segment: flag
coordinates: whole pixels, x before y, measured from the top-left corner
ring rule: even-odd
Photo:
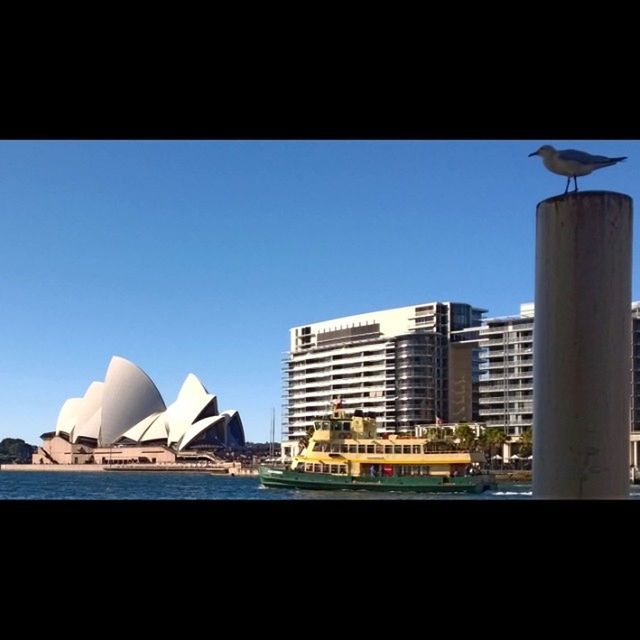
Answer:
[[[443,424],[443,420],[438,416],[436,414],[435,418],[436,424],[437,426],[441,426]]]

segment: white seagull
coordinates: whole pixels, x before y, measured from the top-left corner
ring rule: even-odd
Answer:
[[[580,151],[571,149],[563,150],[556,150],[552,145],[544,145],[536,151],[530,154],[529,157],[536,155],[541,156],[545,167],[550,171],[560,175],[567,176],[567,185],[564,193],[567,194],[572,176],[574,180],[575,189],[574,193],[578,191],[577,182],[577,176],[582,176],[587,175],[600,168],[611,166],[628,158],[624,157],[611,158],[603,156],[596,156]]]

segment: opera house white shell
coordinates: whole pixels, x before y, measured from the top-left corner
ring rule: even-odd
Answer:
[[[71,442],[107,447],[117,443],[121,445],[149,443],[161,444],[178,451],[192,447],[241,446],[245,444],[244,429],[238,412],[233,410],[218,413],[217,397],[209,392],[195,375],[189,374],[185,380],[175,401],[167,407],[154,383],[139,367],[122,357],[114,356],[110,361],[104,382],[92,382],[82,398],[70,398],[62,405],[56,425],[55,435],[65,437]]]

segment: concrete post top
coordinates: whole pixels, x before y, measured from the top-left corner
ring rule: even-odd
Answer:
[[[609,191],[579,191],[550,197],[539,202],[536,207],[536,211],[543,205],[564,202],[571,205],[580,204],[586,204],[588,201],[592,206],[599,200],[628,200],[630,205],[632,204],[632,199],[629,195],[621,193]]]

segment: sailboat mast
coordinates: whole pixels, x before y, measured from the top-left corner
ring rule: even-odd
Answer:
[[[272,408],[271,434],[270,435],[270,456],[273,457],[275,449],[275,408]]]

